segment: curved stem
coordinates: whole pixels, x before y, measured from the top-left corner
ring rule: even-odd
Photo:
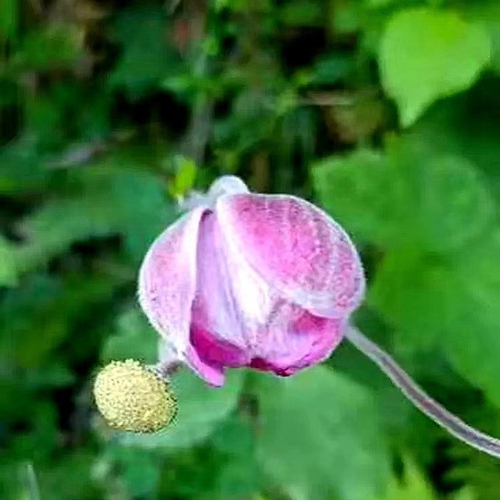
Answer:
[[[413,380],[393,359],[390,355],[385,352],[355,327],[350,325],[346,334],[347,339],[359,350],[379,366],[379,367],[416,407],[435,422],[454,436],[468,445],[492,456],[500,458],[500,440],[479,431],[473,428],[454,415],[425,393]]]

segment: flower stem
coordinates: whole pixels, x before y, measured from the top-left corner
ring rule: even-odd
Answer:
[[[412,378],[395,362],[391,356],[370,340],[359,330],[350,324],[346,334],[347,339],[360,351],[373,361],[391,380],[416,407],[436,423],[460,440],[474,448],[495,457],[500,459],[500,440],[486,434],[468,425],[456,416],[447,410],[436,401],[426,394]]]

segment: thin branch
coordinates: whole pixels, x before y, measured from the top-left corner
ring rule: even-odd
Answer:
[[[376,344],[367,338],[363,333],[353,326],[349,326],[346,338],[359,350],[374,362],[390,379],[416,407],[436,423],[455,437],[472,447],[496,458],[500,458],[500,440],[482,432],[470,426],[453,414],[424,392],[422,388],[395,362],[391,356],[384,351]]]

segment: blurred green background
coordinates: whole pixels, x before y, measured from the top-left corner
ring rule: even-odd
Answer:
[[[0,0],[0,500],[500,500],[500,463],[459,443],[417,412],[371,363],[346,343],[326,363],[287,380],[233,370],[224,389],[213,390],[184,370],[174,380],[180,407],[178,421],[167,431],[147,437],[112,434],[94,412],[90,384],[97,368],[111,359],[155,360],[157,338],[135,303],[137,266],[154,237],[178,216],[177,202],[190,188],[205,189],[218,174],[233,173],[242,176],[255,191],[292,193],[317,202],[348,229],[362,253],[370,283],[366,302],[355,318],[366,334],[386,347],[430,393],[471,424],[500,437],[500,227],[497,214],[500,197],[500,3],[496,0],[174,0],[170,1]]]

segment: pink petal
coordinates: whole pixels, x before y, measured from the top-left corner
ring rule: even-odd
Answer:
[[[139,274],[139,302],[153,327],[157,330],[171,347],[176,355],[182,359],[188,349],[189,343],[191,316],[191,307],[196,291],[196,253],[200,223],[205,209],[198,208],[182,216],[178,221],[166,229],[155,241],[149,250],[142,264]]]
[[[248,344],[245,337],[247,326],[243,320],[240,305],[233,292],[234,282],[238,275],[237,271],[232,275],[229,267],[231,260],[224,254],[220,240],[220,232],[214,213],[206,213],[203,218],[199,235],[197,258],[197,292],[192,308],[192,325],[190,341],[192,346],[188,353],[187,361],[206,381],[213,385],[222,385],[224,378],[224,366],[244,366],[249,360],[247,352]]]
[[[328,319],[315,316],[301,307],[290,302],[277,293],[254,272],[240,254],[233,252],[222,237],[222,229],[214,213],[204,215],[200,231],[198,251],[198,279],[197,294],[193,305],[190,362],[208,383],[221,386],[224,380],[223,372],[225,367],[249,366],[274,372],[280,375],[289,375],[307,366],[319,362],[328,357],[341,340],[345,319]]]
[[[365,282],[359,256],[351,241],[343,229],[321,210],[313,205],[296,197],[281,195],[237,194],[217,199],[216,212],[224,238],[231,252],[242,257],[262,279],[289,300],[318,315],[333,318],[343,318],[358,306],[363,296]]]
[[[223,365],[210,359],[207,359],[204,355],[203,348],[200,348],[194,345],[189,345],[189,346],[186,352],[186,364],[202,379],[209,384],[215,387],[222,387],[225,381],[224,368]]]
[[[261,341],[250,366],[254,368],[273,372],[282,376],[289,376],[304,368],[318,363],[328,358],[342,340],[347,319],[331,319],[315,316],[298,306],[282,300],[276,302],[276,308],[270,318],[269,324],[258,333]]]
[[[225,380],[224,372],[226,367],[240,367],[245,365],[247,357],[244,352],[229,343],[219,339],[211,333],[196,326],[192,326],[190,341],[192,343],[188,349],[186,362],[199,376],[212,386],[219,387],[223,385]]]

